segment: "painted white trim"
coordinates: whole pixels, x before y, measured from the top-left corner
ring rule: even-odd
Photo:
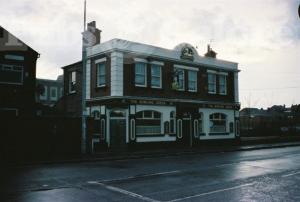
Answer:
[[[123,53],[119,52],[112,52],[111,55],[111,96],[123,96]]]
[[[175,68],[189,70],[195,71],[199,71],[199,68],[195,67],[186,66],[182,65],[179,65],[175,64],[174,67]]]
[[[108,52],[115,51],[120,51],[126,53],[136,54],[141,55],[155,57],[163,59],[178,61],[192,64],[206,66],[219,69],[232,70],[237,70],[238,63],[202,56],[200,56],[196,53],[194,56],[194,61],[190,61],[182,60],[180,56],[182,51],[173,49],[172,50],[145,44],[138,43],[120,39],[112,39],[112,40],[96,45],[87,49],[87,57],[91,57]]]
[[[234,98],[235,102],[239,102],[239,87],[238,76],[238,72],[234,72]]]
[[[100,106],[100,109],[101,115],[105,115],[106,111],[106,107],[107,106],[104,105]]]
[[[102,58],[95,60],[95,64],[102,63],[107,61],[106,57],[105,57],[103,58]]]
[[[135,140],[136,135],[135,126],[135,119],[131,119],[130,122],[130,138],[132,141]]]
[[[178,119],[177,122],[176,126],[177,124],[177,132],[176,130],[177,134],[177,138],[181,139],[182,137],[182,120],[180,119]],[[179,124],[181,127],[179,129]],[[180,121],[180,124],[179,123]]]
[[[207,73],[217,74],[218,72],[214,70],[207,70]]]
[[[203,136],[199,136],[199,138],[202,140],[215,139],[233,139],[235,138],[235,134],[234,132],[230,133],[229,128],[229,123],[235,121],[234,112],[236,110],[230,109],[217,109],[203,108],[199,108],[199,113],[202,113],[203,115],[202,119],[203,123],[203,131],[201,131],[207,135]],[[229,135],[209,135],[210,131],[210,121],[209,116],[214,113],[221,113],[225,114],[227,119],[226,122],[226,129],[228,133],[229,131]]]
[[[136,137],[136,142],[161,142],[172,141],[176,141],[176,137],[167,135],[166,135],[162,137]]]
[[[151,61],[148,63],[157,65],[161,66],[164,66],[164,62],[158,61]]]
[[[134,62],[148,63],[149,62],[145,59],[141,58],[134,58]]]
[[[228,76],[228,72],[219,72],[216,74],[221,75],[223,75]]]

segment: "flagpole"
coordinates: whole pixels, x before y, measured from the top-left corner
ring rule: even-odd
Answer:
[[[87,54],[86,49],[86,45],[84,41],[84,37],[82,35],[82,127],[81,146],[81,152],[82,154],[86,154],[87,139],[86,134],[86,100],[85,102],[86,94],[86,90],[85,86],[86,80],[86,58]],[[86,0],[84,0],[84,21],[83,34],[86,30]]]

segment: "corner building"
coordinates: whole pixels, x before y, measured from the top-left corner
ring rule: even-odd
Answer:
[[[126,148],[130,145],[137,145],[141,143],[152,143],[171,142],[185,146],[192,146],[204,140],[235,140],[239,135],[238,113],[240,106],[238,98],[238,63],[217,59],[214,51],[209,47],[205,56],[200,56],[194,47],[186,43],[179,44],[172,50],[134,42],[118,39],[111,40],[88,48],[86,68],[86,94],[87,110],[92,123],[89,132],[93,146],[99,143],[111,149],[117,149]],[[74,94],[76,71],[68,66],[65,70],[65,82],[69,94]]]

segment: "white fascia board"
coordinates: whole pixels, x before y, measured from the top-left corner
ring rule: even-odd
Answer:
[[[148,63],[161,66],[165,65],[164,64],[164,62],[158,61],[151,61]]]
[[[170,60],[174,60],[180,62],[184,62],[188,64],[195,65],[200,65],[218,69],[233,70],[237,71],[238,63],[213,58],[196,55],[194,57],[194,61],[180,59],[181,52],[179,51],[168,49],[157,47],[150,45],[138,43],[120,39],[112,39],[112,40],[96,45],[87,49],[87,58],[97,55],[116,50],[122,52],[129,53],[133,53],[138,55],[155,57]]]
[[[227,76],[228,74],[228,72],[220,72],[213,70],[207,70],[207,73],[211,73],[220,75],[224,75]]]
[[[134,61],[137,62],[147,63],[149,62],[145,59],[141,58],[134,58]]]
[[[190,70],[195,71],[199,71],[199,68],[186,66],[180,65],[176,65],[175,63],[174,67],[176,68]]]
[[[102,58],[95,60],[95,64],[102,63],[102,62],[106,62],[107,58],[106,60],[106,56],[105,58]]]

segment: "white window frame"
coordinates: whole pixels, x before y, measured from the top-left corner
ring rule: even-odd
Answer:
[[[160,132],[158,133],[146,133],[140,134],[134,133],[137,135],[141,137],[143,136],[152,135],[161,135],[162,131],[163,123],[162,124],[163,118],[163,113],[158,111],[152,110],[145,110],[141,111],[140,111],[136,113],[140,113],[142,112],[142,117],[136,117],[136,120],[160,120]],[[147,111],[151,112],[151,117],[149,117],[145,116],[145,111]],[[160,117],[161,118],[155,118],[154,113],[156,113],[154,112],[159,113]],[[148,127],[149,128],[153,128],[152,124],[151,126],[149,126],[143,125],[144,128]],[[140,126],[139,125],[137,126],[135,125],[136,128]]]
[[[72,94],[70,93],[75,93],[76,91],[76,89],[72,90],[73,80],[73,72],[75,76],[75,79],[74,84],[75,86],[77,82],[76,81],[76,71],[70,71],[69,76],[69,93]]]
[[[151,64],[151,88],[162,88],[162,66],[157,64]],[[153,76],[152,72],[152,68],[154,67],[158,67],[159,68],[160,76],[159,74],[159,79],[160,83],[159,84],[161,85],[157,86],[153,86],[152,82],[152,78],[154,77],[158,78],[158,76]]]
[[[197,88],[198,80],[197,82],[198,76],[197,71],[189,70],[188,71],[188,91],[191,92],[197,92]],[[196,80],[192,81],[194,80],[190,80],[190,75],[191,73],[195,73],[196,75]],[[195,90],[191,90],[190,87],[190,81],[195,82]]]
[[[50,97],[49,95],[51,101],[57,101],[58,97],[58,92],[57,87],[55,87],[51,86],[50,89],[50,94],[49,92]],[[52,90],[55,90],[55,96],[52,96]]]
[[[97,87],[105,87],[106,85],[106,63],[104,62],[100,62],[96,64],[97,68]],[[104,76],[104,84],[100,84],[100,76]],[[104,69],[104,75],[100,75],[100,67],[103,67]]]
[[[225,131],[215,132],[217,131],[211,131],[211,126],[208,128],[210,128],[209,131],[211,133],[218,133],[222,134],[223,133],[227,133],[228,131],[228,125],[227,127],[228,118],[227,114],[216,112],[209,115],[209,119],[210,123],[212,121],[225,121]],[[225,119],[223,119],[219,117],[220,118],[215,118],[214,116],[215,114],[224,115],[225,117]],[[213,117],[211,120],[210,116],[213,115]]]
[[[208,93],[211,94],[216,94],[216,86],[217,88],[216,82],[216,78],[217,74],[215,73],[209,72],[207,73],[208,87],[207,85]],[[214,84],[214,91],[210,91],[209,85],[211,84]],[[212,75],[214,78],[214,82],[210,82],[209,77],[209,75]]]
[[[135,86],[140,87],[147,87],[147,63],[140,61],[136,61],[135,64],[135,81],[134,79],[135,83]],[[145,73],[144,76],[145,77],[144,84],[137,84],[136,81],[136,74],[137,76],[136,69],[136,65],[139,64],[143,64],[144,66]],[[140,73],[139,75],[141,75]]]
[[[219,94],[222,95],[227,95],[227,75],[223,74],[219,74]],[[224,77],[224,86],[225,92],[222,92],[220,91],[221,87],[220,78],[223,77]]]

